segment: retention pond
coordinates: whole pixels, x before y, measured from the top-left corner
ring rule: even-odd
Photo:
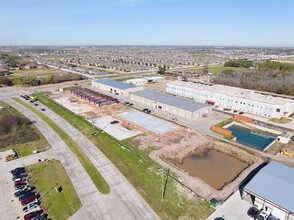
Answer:
[[[214,188],[219,190],[228,183],[234,180],[240,172],[246,168],[248,164],[234,157],[224,153],[214,150],[208,150],[201,155],[191,156],[186,158],[180,163],[175,162],[177,166],[186,171],[192,176],[200,178]]]
[[[256,130],[258,131],[253,130],[243,127],[235,125],[233,125],[227,128],[227,129],[232,131],[233,137],[234,135],[236,137],[236,141],[240,143],[262,151],[270,144],[275,140],[276,136],[276,135],[266,132],[260,131]]]

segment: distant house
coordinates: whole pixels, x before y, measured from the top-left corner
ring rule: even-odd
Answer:
[[[10,65],[9,70],[19,70],[21,69],[17,66],[11,66]]]
[[[24,66],[24,69],[28,70],[31,69],[36,69],[38,66],[38,64],[34,62],[32,62]]]
[[[0,75],[5,75],[9,73],[9,71],[5,68],[1,66],[0,67]]]

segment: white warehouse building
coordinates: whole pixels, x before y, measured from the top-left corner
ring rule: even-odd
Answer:
[[[143,87],[137,87],[139,86],[132,85],[114,80],[110,79],[100,79],[96,80],[92,80],[92,86],[104,91],[116,94],[117,95],[125,96],[129,96],[129,93],[132,92],[138,91],[143,89]]]
[[[291,168],[276,162],[271,162],[261,169],[251,180],[244,188],[242,195],[242,199],[248,198],[251,203],[259,208],[264,210],[274,216],[280,220],[294,220],[294,201],[293,203],[294,195],[294,169]]]
[[[150,77],[140,78],[128,79],[126,82],[129,84],[133,84],[138,86],[147,84],[148,83],[163,82],[165,81],[164,77],[158,76],[152,76]]]
[[[166,83],[166,92],[170,94],[176,95],[193,99],[200,102],[207,103],[224,108],[227,108],[252,114],[268,118],[280,118],[284,116],[290,116],[294,111],[294,100],[285,98],[277,97],[270,95],[264,95],[251,90],[233,87],[214,84],[208,84],[177,81]]]
[[[148,90],[143,90],[134,92],[129,95],[132,101],[140,103],[144,105],[159,109],[168,113],[191,120],[210,114],[212,108],[211,105],[201,103],[177,97],[159,92],[152,91]]]

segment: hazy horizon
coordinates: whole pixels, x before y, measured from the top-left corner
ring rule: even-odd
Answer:
[[[23,1],[18,0],[14,1],[2,1],[0,11],[0,45],[5,46],[86,46],[90,45],[111,46],[127,45],[132,46],[208,46],[231,47],[267,47],[290,48],[294,47],[294,31],[292,27],[294,2],[289,0],[279,2],[272,0],[266,0],[238,2],[231,0],[152,0],[119,0],[99,1],[89,0],[85,1],[79,0],[68,0],[60,1],[54,0],[43,2],[32,0]]]

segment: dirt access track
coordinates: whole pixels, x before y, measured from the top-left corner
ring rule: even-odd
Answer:
[[[207,200],[214,198],[223,201],[228,198],[231,194],[237,190],[239,185],[250,172],[263,163],[262,159],[256,156],[254,156],[235,146],[224,143],[194,132],[190,132],[183,129],[172,133],[173,134],[166,135],[156,138],[148,135],[144,136],[139,136],[133,139],[133,144],[137,146],[141,149],[144,149],[150,146],[157,148],[158,149],[151,152],[150,157],[157,162],[167,168],[170,167],[173,172],[180,178],[183,179],[183,183],[194,191],[199,196]],[[248,164],[247,168],[243,170],[230,182],[225,185],[221,190],[217,190],[199,178],[193,176],[171,163],[167,162],[170,159],[180,162],[187,157],[200,154],[211,149],[219,151],[237,158]]]

